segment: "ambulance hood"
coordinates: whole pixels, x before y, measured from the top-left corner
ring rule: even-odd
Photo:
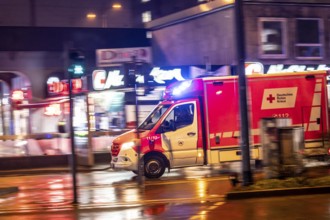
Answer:
[[[133,130],[126,132],[120,135],[116,138],[113,141],[114,144],[123,144],[123,143],[132,141],[137,138],[137,136],[136,129],[133,129]],[[139,133],[139,138],[141,139],[149,134],[150,130],[140,130]]]

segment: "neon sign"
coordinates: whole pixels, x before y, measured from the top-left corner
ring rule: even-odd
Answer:
[[[131,48],[111,49],[101,49],[97,50],[96,54],[97,56],[97,60],[98,66],[109,66],[109,64],[111,64],[121,62],[128,62],[132,61],[132,57],[135,56],[137,60],[146,62],[147,63],[151,63],[151,48],[149,47],[137,47],[135,48]]]
[[[109,88],[114,87],[123,86],[124,84],[124,79],[123,81],[124,76],[122,75],[120,75],[120,70],[113,70],[108,72],[108,73],[104,70],[94,70],[92,76],[93,74],[93,89],[96,90],[100,90],[111,89]]]
[[[11,96],[12,100],[19,101],[25,100],[24,99],[24,92],[21,90],[15,90],[11,92],[13,93],[12,94]]]
[[[176,68],[171,70],[163,70],[159,68],[161,67],[154,67],[151,72],[150,75],[151,76],[153,76],[155,82],[156,82],[159,84],[165,84],[165,81],[176,79],[178,81],[186,80],[182,77],[182,72],[180,68]]]
[[[69,85],[67,81],[65,80],[60,81],[58,80],[49,80],[48,79],[47,84],[48,93],[55,95],[56,94],[67,94],[69,91]],[[83,87],[83,84],[82,79],[72,79],[72,90],[75,92],[81,91]]]
[[[263,64],[262,64],[258,62],[246,62],[245,65],[245,74],[248,75],[259,74],[263,74],[264,72],[264,68]]]
[[[44,108],[44,115],[51,116],[58,116],[62,114],[60,113],[62,113],[60,104],[52,104]]]
[[[273,65],[270,65],[268,70],[267,72],[268,74],[272,73],[285,72],[298,72],[304,71],[323,70],[329,70],[330,68],[330,67],[324,64],[316,65],[290,65],[277,64]]]

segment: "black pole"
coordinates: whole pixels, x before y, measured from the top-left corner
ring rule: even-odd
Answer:
[[[75,143],[74,136],[73,117],[73,106],[72,87],[72,80],[70,76],[69,79],[69,91],[70,109],[70,131],[71,149],[71,153],[72,151],[71,158],[71,165],[72,175],[73,193],[73,204],[77,204],[78,203],[77,188],[77,180],[76,175],[77,171],[76,166],[76,160]]]
[[[141,157],[141,146],[139,130],[138,128],[139,124],[139,119],[138,121],[139,114],[138,101],[138,97],[137,93],[138,87],[136,80],[136,58],[134,55],[132,58],[133,63],[134,79],[134,84],[135,102],[135,115],[136,125],[135,123],[136,131],[136,139],[135,144],[137,145],[138,163],[138,178],[137,178],[139,187],[140,186],[143,186],[144,180],[143,178],[144,174],[144,163]]]
[[[65,44],[64,53],[65,61],[64,59],[65,65],[65,72],[67,73],[67,77],[69,85],[69,96],[70,120],[69,119],[70,132],[71,152],[71,168],[72,180],[73,200],[72,204],[78,204],[77,185],[77,181],[76,172],[77,174],[76,161],[75,142],[74,137],[73,116],[73,109],[74,101],[73,103],[72,84],[72,77],[70,72],[68,71],[70,63],[69,58],[69,51],[72,46],[72,42],[70,42]]]
[[[235,0],[235,25],[236,29],[237,63],[237,69],[239,81],[239,89],[240,123],[241,128],[240,131],[241,146],[242,156],[242,177],[243,185],[245,186],[253,184],[253,181],[250,164],[250,157],[249,134],[248,109],[247,100],[246,80],[245,73],[245,41],[244,30],[243,13],[243,9],[242,0]]]
[[[7,134],[5,124],[4,110],[5,108],[4,109],[3,96],[3,83],[5,82],[0,82],[0,99],[1,109],[1,113],[2,129],[2,135],[6,135]]]

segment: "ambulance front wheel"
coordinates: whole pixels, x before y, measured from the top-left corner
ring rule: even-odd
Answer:
[[[145,158],[144,170],[146,178],[158,178],[162,176],[164,174],[165,170],[165,165],[164,161],[161,157],[157,156],[152,156]]]

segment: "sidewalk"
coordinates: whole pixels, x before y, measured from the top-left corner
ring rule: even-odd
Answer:
[[[41,174],[58,173],[62,173],[71,172],[72,167],[66,166],[59,166],[61,167],[56,167],[38,168],[24,169],[4,170],[0,170],[0,176],[17,175],[24,175]],[[87,166],[77,166],[77,172],[85,172],[102,171],[110,169],[110,164],[97,164],[91,167]]]
[[[64,166],[66,167],[51,167],[43,168],[25,169],[5,170],[0,170],[0,176],[24,175],[30,175],[58,173],[71,173],[71,167]],[[87,172],[102,171],[110,169],[110,165],[106,164],[98,164],[91,167],[79,166],[77,166],[77,172]],[[18,192],[20,187],[14,186],[10,187],[0,187],[0,196],[8,194]]]
[[[227,200],[257,198],[264,197],[282,196],[297,195],[319,194],[330,193],[330,177],[328,182],[320,182],[319,185],[317,184],[310,185],[306,184],[306,187],[303,183],[304,180],[311,180],[317,178],[328,177],[330,174],[330,165],[322,165],[324,166],[307,167],[305,172],[301,176],[297,176],[297,178],[301,178],[302,182],[300,186],[295,187],[285,186],[284,181],[287,179],[283,179],[283,187],[270,189],[266,189],[250,190],[233,190],[227,193],[226,198]],[[266,180],[263,173],[258,174],[254,174],[254,179],[255,183],[258,181]],[[282,180],[275,179],[275,180],[282,181]]]

